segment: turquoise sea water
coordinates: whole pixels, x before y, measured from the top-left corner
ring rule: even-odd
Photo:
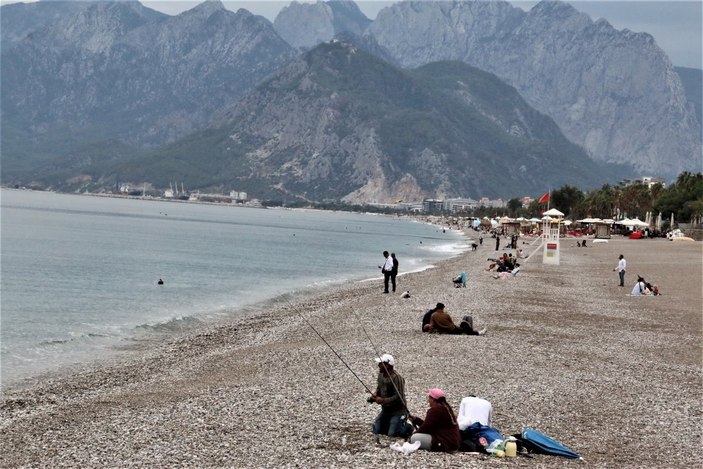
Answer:
[[[3,385],[106,355],[157,335],[180,331],[192,325],[244,314],[283,294],[294,294],[341,282],[378,278],[383,249],[397,253],[401,273],[426,268],[434,261],[454,255],[467,248],[466,239],[458,233],[403,218],[345,213],[254,208],[58,194],[43,192],[4,190],[0,192],[1,271],[0,320],[0,371]],[[156,285],[161,277],[165,285]]]

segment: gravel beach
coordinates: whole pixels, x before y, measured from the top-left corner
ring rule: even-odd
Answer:
[[[512,280],[496,280],[484,269],[496,254],[491,238],[474,252],[466,252],[427,271],[398,276],[398,293],[383,295],[381,279],[333,287],[304,298],[280,302],[257,315],[199,330],[114,361],[65,376],[45,377],[39,384],[5,389],[0,402],[0,465],[4,467],[357,467],[627,467],[682,468],[703,466],[703,377],[702,368],[703,247],[700,242],[672,242],[665,240],[632,240],[616,237],[606,242],[579,249],[575,240],[561,239],[561,265],[542,265],[541,249],[523,263],[522,271]],[[395,355],[397,371],[405,378],[408,406],[414,414],[425,416],[427,389],[442,387],[456,412],[461,398],[472,393],[493,402],[495,426],[506,436],[533,427],[581,454],[584,461],[537,455],[512,459],[419,451],[407,456],[389,449],[390,437],[377,446],[369,430],[379,408],[366,402],[367,391],[300,316],[304,315],[369,388],[374,389],[376,375],[375,350]],[[476,328],[488,327],[486,336],[444,336],[420,333],[422,314],[441,301],[457,323],[464,314],[472,314]],[[662,297],[629,297],[638,273],[661,288]],[[614,268],[621,252],[629,262],[625,288],[620,288]],[[454,288],[451,278],[464,270],[469,276],[468,288]],[[536,249],[532,239],[519,240],[528,255]],[[399,298],[406,289],[412,297]]]

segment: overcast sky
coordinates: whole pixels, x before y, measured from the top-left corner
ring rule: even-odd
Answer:
[[[702,48],[703,0],[672,1],[666,0],[651,1],[635,0],[573,0],[568,2],[578,9],[590,15],[593,19],[604,18],[617,29],[629,29],[636,32],[646,32],[652,35],[658,44],[668,55],[674,65],[702,69]],[[239,1],[224,0],[225,7],[234,11],[244,8],[255,14],[261,15],[273,21],[281,8],[289,4],[289,1],[271,0]],[[186,0],[156,0],[141,2],[145,5],[168,14],[178,14],[202,2]],[[358,0],[357,5],[369,18],[374,19],[379,10],[393,3],[385,0]],[[538,2],[515,0],[510,2],[526,10]],[[2,0],[3,4],[10,2]]]

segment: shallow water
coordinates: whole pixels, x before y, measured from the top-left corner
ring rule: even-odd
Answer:
[[[426,268],[436,260],[450,257],[466,248],[466,239],[455,231],[443,232],[437,227],[398,217],[277,209],[257,209],[241,207],[71,195],[42,192],[5,190],[1,191],[1,321],[0,325],[2,380],[3,384],[109,354],[144,337],[244,313],[252,306],[281,295],[309,290],[323,285],[378,277],[383,249],[398,253],[401,273]]]

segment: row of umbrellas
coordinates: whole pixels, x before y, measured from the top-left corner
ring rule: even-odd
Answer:
[[[657,230],[661,230],[662,222],[661,211],[653,221],[653,212],[646,212],[645,222],[636,217],[632,219],[626,218],[619,220],[595,218],[588,217],[580,220],[576,220],[576,223],[589,224],[616,224],[633,228],[642,228],[655,226]],[[495,227],[500,224],[515,222],[527,222],[538,223],[546,221],[552,221],[563,218],[565,214],[554,208],[543,213],[543,218],[532,218],[528,219],[521,217],[514,219],[506,217],[490,220],[492,226]],[[674,226],[674,217],[672,212],[670,225]],[[565,225],[569,225],[573,222],[565,220],[561,222]],[[474,226],[479,226],[479,220],[474,220]],[[488,216],[483,218],[488,221]]]

